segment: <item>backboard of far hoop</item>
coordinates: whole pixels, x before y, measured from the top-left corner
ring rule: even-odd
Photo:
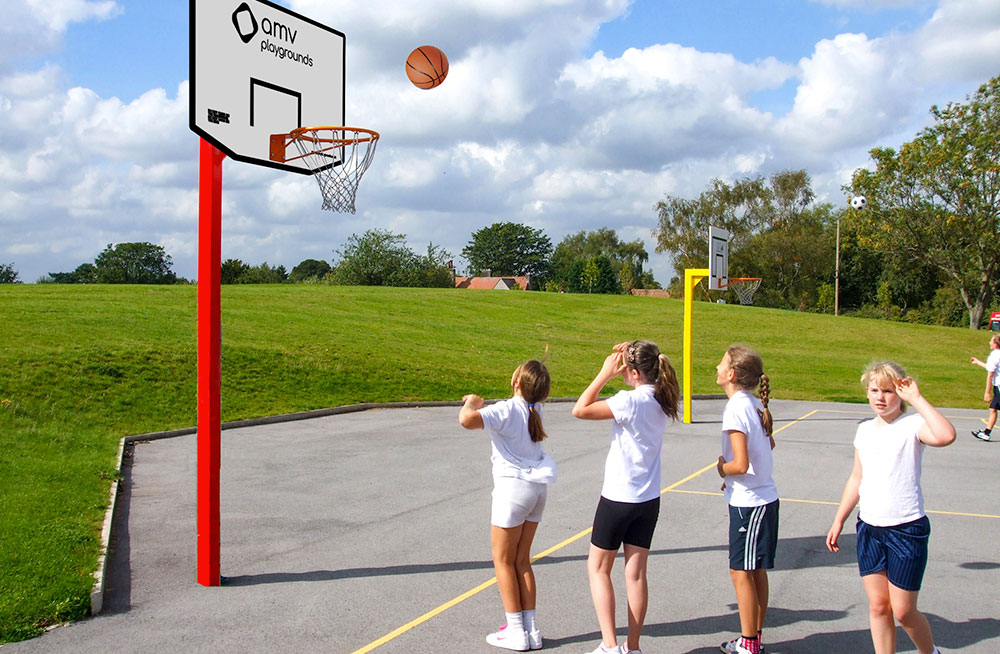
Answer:
[[[269,159],[270,135],[289,132],[300,127],[314,125],[343,125],[345,112],[345,34],[266,0],[189,0],[190,39],[189,43],[190,89],[189,128],[230,157],[239,161],[305,174],[313,174],[303,161],[276,162]],[[334,158],[331,165],[340,165]]]
[[[725,290],[729,284],[728,271],[728,260],[730,235],[728,231],[714,227],[710,227],[709,234],[709,290]]]

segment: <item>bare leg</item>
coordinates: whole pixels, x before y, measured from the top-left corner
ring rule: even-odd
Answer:
[[[883,571],[861,577],[869,602],[869,620],[873,644],[876,654],[896,654],[896,632],[892,606],[890,601],[889,584],[885,572]]]
[[[920,654],[931,654],[934,648],[931,628],[926,618],[917,608],[918,591],[906,591],[895,586],[890,583],[888,589],[890,602],[893,614],[917,648]]]
[[[523,525],[511,528],[503,528],[491,525],[492,553],[497,580],[497,585],[505,612],[510,613],[522,611],[520,586],[515,564]]]
[[[521,610],[534,610],[536,606],[537,591],[530,559],[530,549],[539,523],[527,521],[522,525],[520,538],[517,544],[515,567],[519,589]]]
[[[632,545],[624,544],[626,590],[628,603],[628,633],[626,645],[629,650],[638,650],[640,637],[646,614],[648,603],[648,591],[647,568],[649,549]]]
[[[757,602],[757,631],[762,632],[769,601],[769,585],[767,573],[766,569],[759,569],[751,571]]]
[[[997,409],[989,409],[989,416],[986,428],[987,430],[991,430],[994,426],[997,420]]]
[[[758,612],[758,600],[754,582],[753,571],[737,570],[730,569],[731,579],[736,593],[742,633],[743,636],[755,636],[757,632],[759,623]]]
[[[592,598],[602,634],[602,642],[605,648],[614,648],[617,644],[617,638],[615,628],[615,595],[610,576],[617,550],[607,550],[599,548],[591,544],[588,560],[588,573]]]

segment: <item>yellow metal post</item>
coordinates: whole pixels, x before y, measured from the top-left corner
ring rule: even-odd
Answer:
[[[683,422],[690,425],[692,421],[692,370],[693,334],[693,292],[695,284],[703,278],[708,277],[710,273],[709,269],[685,269],[684,306],[683,343],[683,367],[682,376],[684,411],[683,416]]]

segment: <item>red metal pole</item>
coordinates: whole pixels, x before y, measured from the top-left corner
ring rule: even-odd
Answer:
[[[220,417],[221,342],[220,321],[222,161],[226,155],[202,138],[200,142],[199,193],[199,235],[197,308],[198,358],[197,388],[198,400],[197,435],[197,583],[206,586],[220,586],[220,496],[221,440]]]

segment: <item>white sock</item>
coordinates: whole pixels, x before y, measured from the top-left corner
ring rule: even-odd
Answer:
[[[512,613],[505,613],[507,622],[507,628],[516,631],[524,631],[524,626],[521,612],[516,612]]]
[[[537,631],[537,625],[536,621],[535,610],[523,610],[522,614],[524,629],[529,632],[533,631]]]

